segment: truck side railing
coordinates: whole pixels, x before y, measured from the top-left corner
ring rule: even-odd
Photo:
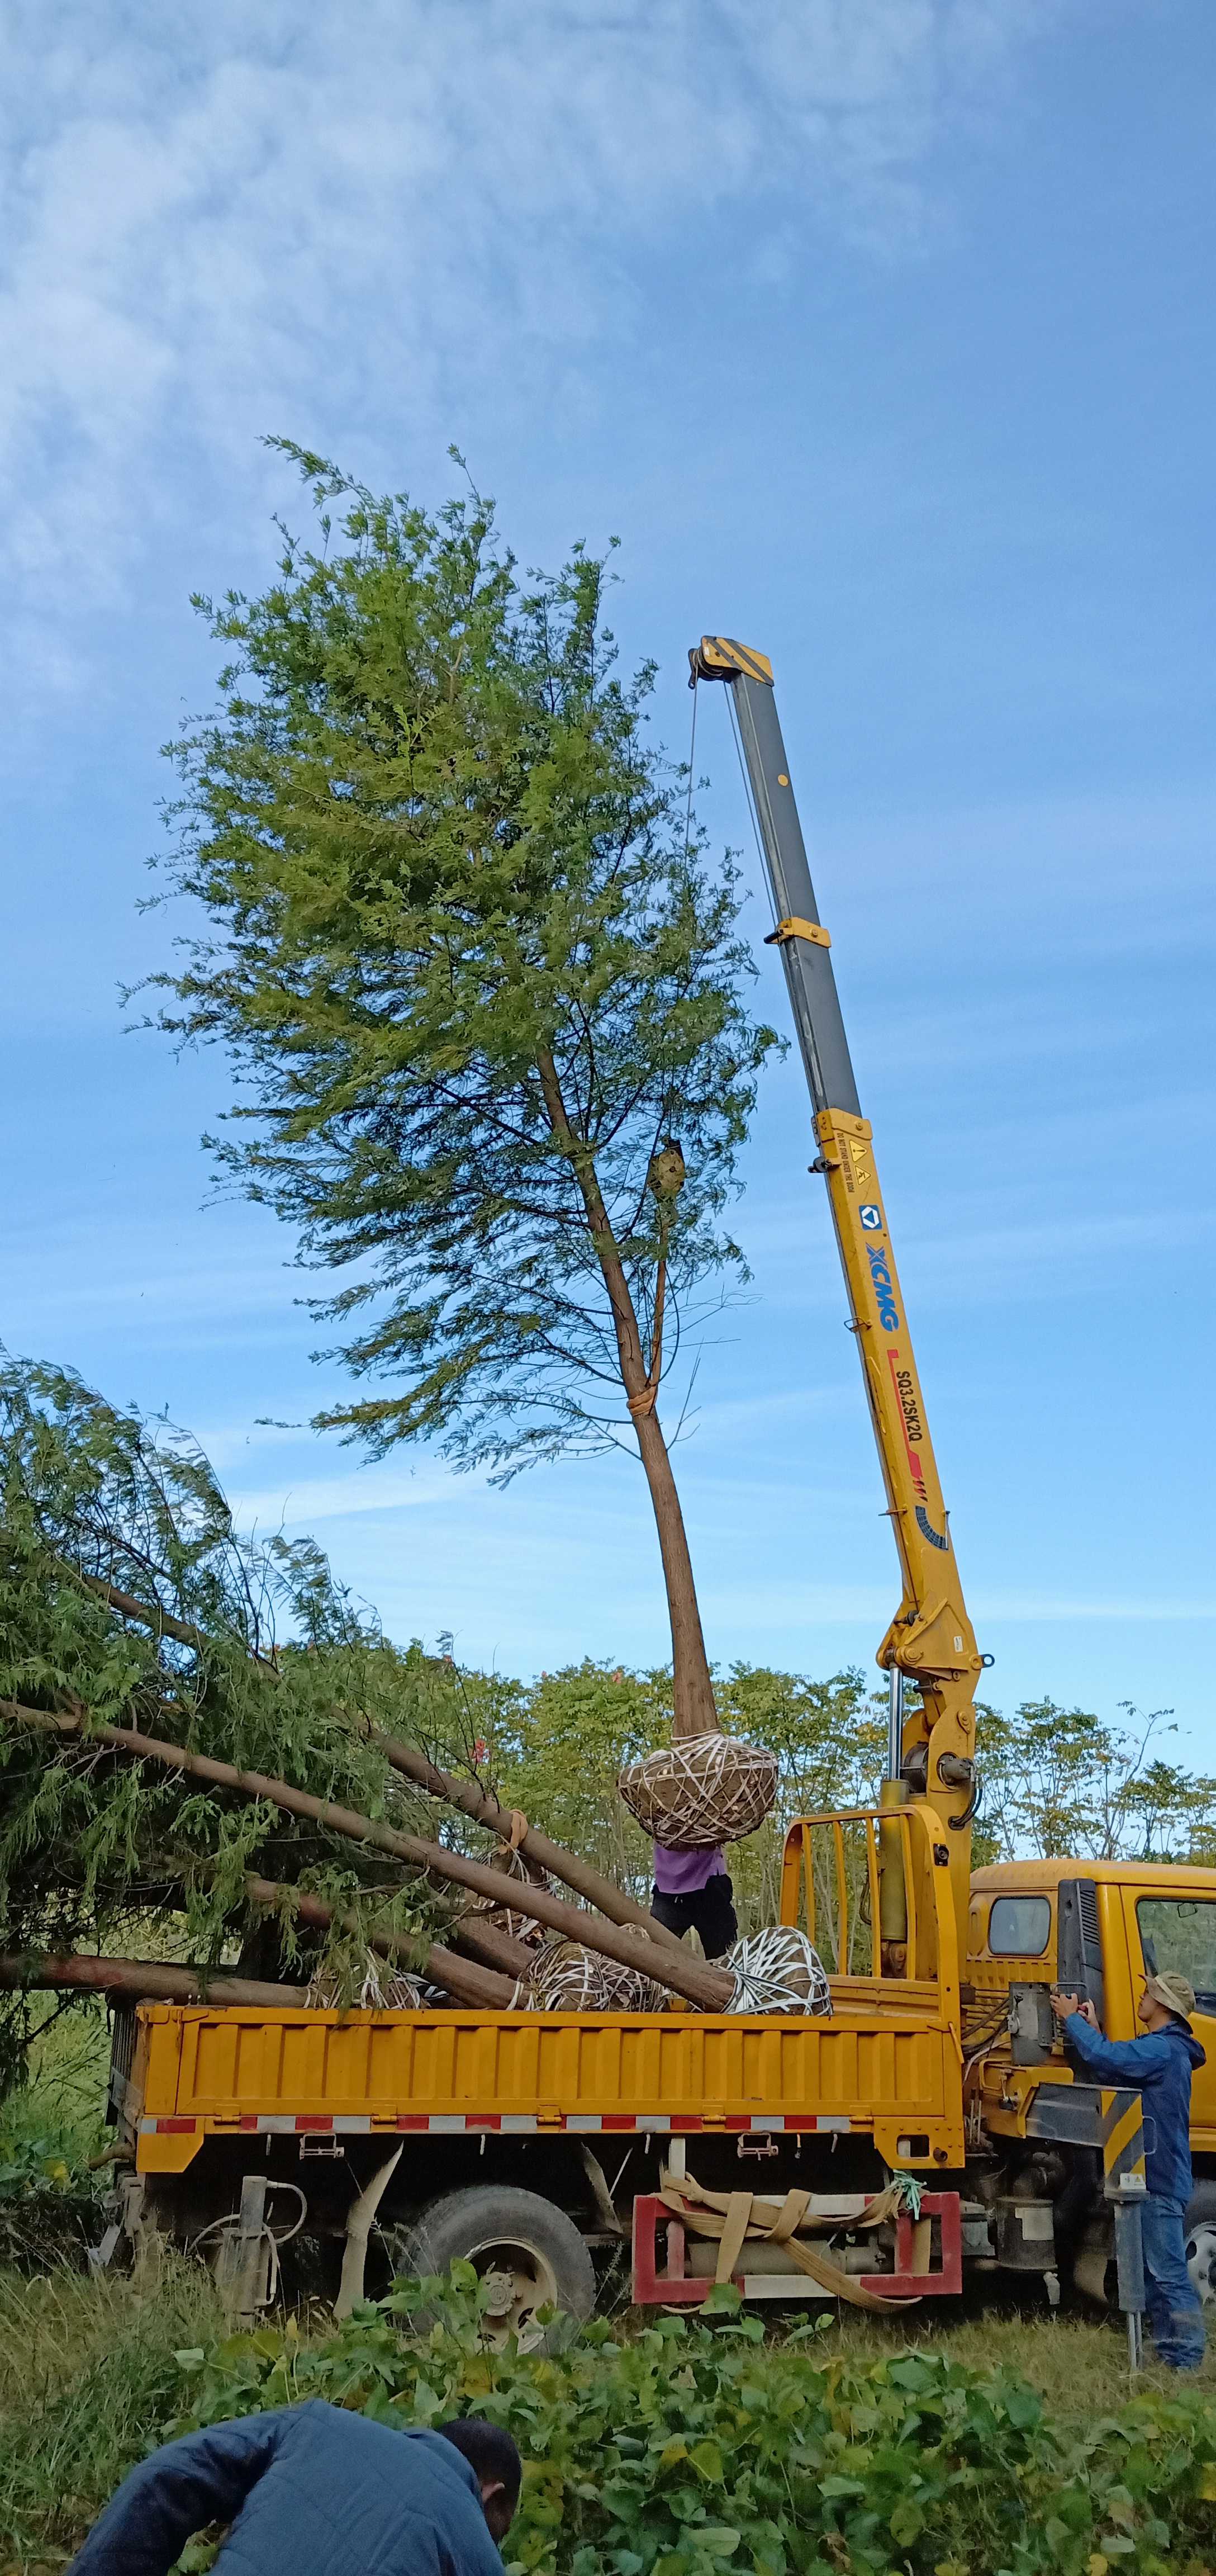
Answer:
[[[951,1893],[946,1829],[933,1809],[918,1805],[898,1808],[859,1808],[796,1819],[787,1832],[782,1865],[781,1921],[805,1929],[833,1983],[881,1984],[892,2001],[897,1986],[911,2002],[910,1987],[936,1986],[948,2018],[957,2024],[959,2006],[957,1932]],[[891,1939],[883,1929],[891,1920],[890,1889],[900,1893],[900,1938]]]

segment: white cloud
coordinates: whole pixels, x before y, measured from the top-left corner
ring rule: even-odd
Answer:
[[[408,1471],[378,1471],[371,1465],[359,1470],[326,1478],[302,1478],[289,1485],[245,1493],[232,1481],[228,1495],[235,1520],[243,1529],[256,1529],[263,1537],[282,1528],[294,1533],[311,1529],[315,1524],[374,1513],[431,1507],[452,1501],[454,1479],[425,1469],[412,1476]]]
[[[792,198],[796,233],[820,219],[881,251],[919,236],[927,221],[924,157],[947,121],[990,104],[1012,51],[1037,30],[1059,0],[737,0],[317,0],[303,13],[266,0],[214,0],[207,12],[170,12],[141,0],[63,0],[53,15],[28,0],[11,11],[0,87],[9,102],[0,209],[9,254],[0,310],[0,461],[11,570],[41,607],[120,596],[128,560],[173,515],[172,485],[189,464],[196,514],[207,506],[208,472],[240,477],[248,508],[260,518],[266,493],[251,448],[267,426],[366,433],[369,415],[445,430],[478,390],[543,380],[559,413],[589,342],[631,324],[630,258],[665,229],[712,221],[730,258],[729,215],[747,206],[735,247],[753,257],[770,230],[788,263]],[[41,627],[24,645],[55,675]]]

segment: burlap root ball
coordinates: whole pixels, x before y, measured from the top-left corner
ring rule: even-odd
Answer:
[[[771,1811],[776,1799],[778,1774],[776,1758],[765,1749],[716,1731],[672,1743],[627,1765],[618,1776],[618,1793],[637,1822],[657,1841],[671,1847],[705,1849],[736,1841],[755,1831]]]
[[[722,1964],[735,1978],[735,1992],[725,2009],[735,2013],[792,2014],[831,2017],[833,2007],[827,1974],[807,1935],[797,1926],[770,1926],[735,1942]]]
[[[650,2012],[660,2008],[663,1999],[659,1989],[643,1971],[622,1965],[571,1940],[545,1948],[532,1974],[527,1997],[529,2009],[560,2012]]]

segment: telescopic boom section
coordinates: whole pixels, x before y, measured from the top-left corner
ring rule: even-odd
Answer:
[[[764,656],[727,638],[708,636],[690,653],[691,681],[722,680],[731,695],[778,923],[770,942],[779,945],[813,1106],[819,1153],[812,1168],[825,1176],[903,1577],[903,1601],[878,1650],[878,1663],[917,1681],[924,1708],[907,1712],[902,1729],[902,1776],[912,1797],[925,1798],[945,1821],[959,1924],[966,1926],[970,1867],[970,1820],[974,1805],[974,1693],[982,1662],[966,1612],[875,1165],[870,1124],[862,1115],[832,967],[829,935],[818,913],[775,701],[771,665]]]

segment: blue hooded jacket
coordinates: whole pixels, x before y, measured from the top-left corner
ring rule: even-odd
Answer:
[[[1187,2203],[1191,2195],[1190,2108],[1192,2070],[1206,2062],[1205,2050],[1180,2020],[1173,2020],[1161,2030],[1127,2042],[1109,2042],[1077,2012],[1064,2021],[1063,2032],[1087,2071],[1105,2082],[1137,2087],[1144,2096],[1147,2188],[1151,2194]]]
[[[503,2576],[502,2562],[485,2520],[478,2481],[469,2462],[443,2435],[423,2430],[396,2431],[362,2416],[314,2400],[297,2407],[216,2424],[165,2446],[130,2473],[99,2518],[74,2561],[69,2576],[166,2576],[189,2537],[212,2521],[231,2524],[217,2562],[224,2576]]]

